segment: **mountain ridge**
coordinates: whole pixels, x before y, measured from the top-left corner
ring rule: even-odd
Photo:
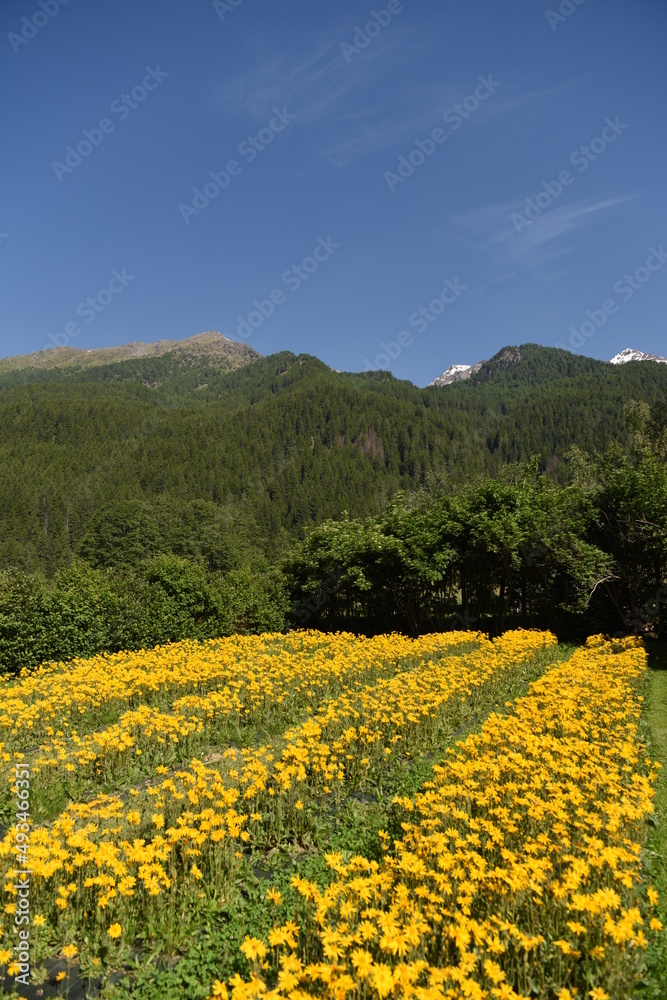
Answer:
[[[31,382],[31,373],[44,373],[49,381],[57,381],[59,371],[73,377],[95,368],[106,368],[128,362],[163,358],[169,354],[181,367],[207,361],[209,369],[227,372],[259,360],[263,356],[245,343],[232,340],[217,331],[206,331],[183,339],[162,339],[150,342],[137,341],[112,347],[87,349],[71,347],[56,347],[27,354],[0,358],[0,376],[21,375],[20,382]],[[452,364],[425,387],[443,387],[470,380],[481,372],[488,376],[490,367],[512,365],[522,361],[521,348],[504,346],[490,359],[471,364]],[[650,361],[667,364],[667,358],[627,347],[608,361],[599,364],[623,365],[634,361]],[[146,379],[144,384],[153,385],[159,384],[159,380]],[[128,376],[131,369],[126,365]],[[587,356],[572,355],[583,358]]]
[[[522,359],[520,352],[518,357],[509,356],[507,352],[513,350],[507,347],[502,349],[488,361],[480,361],[473,365],[459,364],[453,364],[434,380],[427,385],[432,386],[446,386],[458,382],[467,380],[477,373],[488,363],[519,363]],[[653,361],[659,363],[667,363],[667,358],[658,355],[647,353],[631,348],[626,348],[608,361],[599,363],[616,365],[628,363],[634,361]]]
[[[174,352],[185,355],[224,359],[234,367],[238,364],[244,364],[262,356],[244,343],[233,341],[216,331],[206,331],[184,339],[163,339],[151,342],[138,341],[112,347],[87,349],[72,347],[56,347],[27,354],[0,358],[0,373],[30,370],[49,370],[55,368],[78,368],[83,369],[143,358],[158,357]]]

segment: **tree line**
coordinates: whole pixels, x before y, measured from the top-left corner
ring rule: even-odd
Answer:
[[[514,626],[550,628],[562,636],[579,637],[592,632],[630,632],[667,637],[667,407],[630,402],[624,411],[631,447],[628,454],[616,444],[594,459],[575,447],[567,455],[568,479],[562,483],[542,470],[539,458],[463,484],[441,474],[413,493],[398,492],[379,515],[324,520],[272,565],[261,554],[234,543],[207,506],[163,511],[163,524],[153,522],[154,508],[119,501],[115,519],[98,521],[79,557],[51,580],[13,568],[0,571],[0,669],[13,672],[44,661],[149,646],[179,639],[305,627],[366,632],[402,631],[413,634],[462,626],[496,632]],[[198,524],[198,549],[188,550]]]
[[[630,463],[619,449],[613,449],[595,462],[576,449],[570,455],[571,481],[563,485],[540,473],[537,460],[495,479],[485,478],[456,488],[446,482],[410,495],[399,494],[379,517],[329,520],[312,530],[286,561],[288,590],[318,627],[418,633],[455,627],[471,627],[496,632],[515,626],[549,628],[572,639],[593,632],[634,631],[645,634],[667,634],[667,466],[650,450]]]

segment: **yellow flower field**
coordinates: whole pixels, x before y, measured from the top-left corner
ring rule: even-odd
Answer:
[[[506,718],[492,714],[479,733],[460,743],[416,797],[396,800],[404,831],[381,863],[356,856],[345,863],[339,854],[327,858],[336,877],[324,891],[302,878],[294,881],[303,901],[301,926],[276,925],[266,941],[248,939],[245,947],[256,973],[247,981],[233,980],[232,999],[304,995],[481,998],[552,997],[565,1000],[582,995],[604,1000],[628,997],[646,945],[656,894],[650,887],[642,892],[641,847],[644,820],[651,811],[654,765],[642,758],[637,736],[641,706],[636,684],[645,669],[645,653],[631,641],[611,644],[594,638],[565,664],[546,673]]]
[[[9,751],[32,746],[42,735],[53,737],[55,729],[79,729],[89,720],[93,725],[132,706],[171,705],[175,696],[219,690],[230,684],[244,687],[248,713],[265,704],[276,705],[299,692],[304,681],[311,685],[319,676],[318,668],[323,662],[334,675],[354,668],[355,662],[366,658],[366,647],[374,663],[384,662],[377,654],[381,648],[388,663],[412,655],[427,655],[476,639],[472,633],[449,633],[445,636],[425,636],[417,643],[396,635],[363,642],[348,634],[329,635],[308,631],[284,635],[240,636],[204,642],[185,641],[138,652],[106,654],[65,664],[48,664],[32,672],[24,671],[17,683],[7,676],[0,678],[3,687],[0,720],[1,750]]]
[[[103,656],[66,665],[50,665],[7,686],[2,721],[5,750],[5,789],[11,790],[16,759],[30,765],[33,791],[38,797],[61,772],[82,771],[88,765],[114,767],[119,775],[133,752],[147,746],[154,784],[119,795],[88,796],[86,801],[74,802],[51,823],[33,828],[30,840],[36,906],[50,913],[60,938],[69,937],[83,914],[103,913],[111,900],[145,904],[157,921],[156,936],[164,920],[164,900],[153,900],[170,889],[181,897],[197,887],[199,867],[194,862],[204,841],[211,852],[208,867],[215,869],[218,884],[229,874],[239,849],[250,837],[245,826],[257,827],[256,811],[244,808],[272,756],[268,746],[250,750],[223,749],[220,767],[207,767],[198,759],[188,759],[188,770],[172,771],[159,759],[168,759],[174,736],[187,747],[191,721],[211,739],[220,723],[233,717],[237,731],[244,726],[299,718],[328,697],[353,692],[395,672],[422,669],[445,654],[478,647],[485,637],[472,633],[455,632],[413,640],[394,635],[362,640],[349,635],[326,636],[315,632],[234,639],[200,644],[186,642],[144,653]],[[65,741],[63,729],[55,734],[60,744],[41,745],[34,753],[10,749],[27,744],[26,732],[48,731],[58,722],[66,728],[74,716],[126,705],[139,697],[168,698],[175,691],[179,693],[169,712],[145,706],[125,712],[115,724],[82,737],[75,732]],[[0,859],[9,896],[13,896],[14,837],[10,831],[0,845]],[[4,908],[5,934],[9,933],[15,908],[11,898]],[[58,673],[66,693],[56,699]],[[92,920],[95,933],[104,934],[107,920],[99,926]],[[137,719],[150,723],[137,733]],[[45,721],[39,713],[44,704],[49,706]],[[142,911],[136,917],[138,926],[147,915]],[[208,693],[182,695],[183,689]]]
[[[272,888],[240,948],[247,975],[202,977],[200,996],[295,998],[302,996],[530,997],[621,997],[639,971],[651,924],[651,896],[643,883],[640,853],[656,768],[644,758],[638,734],[645,655],[639,645],[594,639],[566,660],[550,633],[514,631],[493,640],[479,633],[444,633],[414,640],[395,635],[370,639],[308,632],[182,644],[46,667],[4,684],[0,723],[5,801],[15,800],[15,762],[29,767],[33,818],[29,833],[34,961],[59,952],[71,964],[107,971],[123,962],[134,942],[142,951],[182,952],[202,915],[233,904],[238,883],[260,859],[285,851],[328,860],[315,880],[297,869],[285,888]],[[385,802],[393,825],[376,833],[377,858],[317,847],[318,829],[332,829],[356,801]],[[16,836],[11,828],[0,843],[1,915],[0,967],[12,969],[14,917],[17,911]],[[416,766],[431,776],[416,794],[392,794]],[[477,720],[482,727],[437,763],[456,730]],[[516,694],[530,676],[539,678],[503,715],[488,711]],[[63,786],[77,792],[64,808],[52,809]]]
[[[55,697],[59,669],[50,667],[25,677],[10,689],[0,717],[0,747],[4,757],[0,780],[6,788],[15,762],[30,759],[33,789],[76,778],[95,784],[119,782],[127,773],[145,777],[161,764],[188,761],[202,744],[242,739],[242,730],[250,725],[279,723],[282,719],[315,708],[323,698],[401,668],[413,660],[480,643],[480,635],[454,631],[444,636],[424,636],[417,642],[397,636],[363,640],[344,634],[299,633],[289,636],[238,637],[204,643],[183,642],[141,653],[108,655],[77,662],[60,671],[60,683],[67,688],[67,694]],[[141,698],[142,704],[122,713],[116,722],[80,736],[74,725],[77,717],[98,711],[102,718]],[[39,733],[50,737],[28,758],[22,748]]]

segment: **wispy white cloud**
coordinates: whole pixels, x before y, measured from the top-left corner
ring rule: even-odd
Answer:
[[[341,20],[316,38],[293,40],[286,38],[278,55],[275,39],[250,33],[243,41],[248,53],[247,70],[220,83],[216,96],[219,107],[226,112],[252,116],[259,121],[269,115],[274,105],[286,105],[302,127],[325,124],[324,141],[319,143],[319,155],[340,167],[421,137],[441,123],[443,113],[469,96],[477,85],[477,73],[471,73],[470,79],[431,85],[414,84],[408,89],[396,83],[405,79],[405,66],[416,66],[429,50],[441,44],[440,33],[419,30],[407,11],[400,22],[393,23],[364,50],[347,62],[341,51],[341,42],[352,39],[354,26]],[[518,92],[519,82],[501,80],[501,88],[491,101],[484,102],[471,120],[476,127],[510,114],[525,124],[526,116],[548,113],[563,90],[572,84],[565,82],[546,89]],[[479,67],[479,73],[493,74],[493,67]]]
[[[526,118],[532,116],[542,118],[549,112],[562,112],[562,94],[576,85],[579,81],[573,79],[568,81],[562,81],[551,87],[521,92],[517,83],[506,84],[498,93],[493,101],[488,101],[484,110],[487,117],[511,114],[516,115],[518,120],[525,128]]]
[[[333,32],[329,33],[311,46],[300,46],[307,51],[284,52],[266,59],[256,51],[252,69],[220,84],[217,94],[221,107],[226,110],[238,111],[262,117],[277,103],[285,103],[297,106],[301,121],[320,113],[343,97],[353,84],[353,74],[341,74],[340,53],[336,47]]]
[[[542,253],[544,251],[563,253],[571,249],[566,239],[597,220],[600,214],[632,200],[635,196],[629,195],[595,201],[584,200],[546,210],[543,215],[520,233],[516,233],[518,239],[510,242],[511,253],[516,257],[521,258]]]
[[[338,166],[344,166],[362,157],[394,148],[421,137],[440,122],[442,112],[432,107],[417,109],[410,107],[394,107],[378,109],[372,114],[359,112],[346,119],[344,134],[328,142],[321,150],[321,154]]]
[[[549,279],[549,274],[545,267],[570,253],[581,242],[583,230],[600,220],[604,214],[634,199],[636,194],[597,200],[587,199],[548,208],[537,218],[518,232],[510,219],[518,211],[517,202],[504,202],[482,208],[460,216],[454,220],[454,231],[459,242],[467,244],[469,249],[489,256],[492,260],[494,273],[490,283],[504,281],[528,270],[540,271],[543,278]]]
[[[264,58],[264,42],[255,38],[247,42],[254,54],[250,61],[252,68],[219,84],[216,96],[219,107],[228,113],[250,114],[260,120],[278,103],[297,114],[301,127],[326,123],[326,139],[320,146],[319,155],[340,166],[415,138],[436,125],[447,105],[466,95],[441,87],[414,86],[408,91],[401,91],[393,81],[401,78],[400,67],[417,59],[436,42],[433,38],[418,38],[408,21],[393,26],[348,64],[340,51],[340,42],[351,37],[350,25],[345,25],[343,31],[332,29],[315,41],[284,47],[282,54]]]
[[[341,141],[333,142],[324,148],[322,153],[338,165],[344,165],[362,156],[389,149],[425,136],[431,130],[442,123],[442,117],[445,111],[464,101],[478,83],[474,77],[455,87],[441,88],[436,92],[415,94],[414,91],[399,104],[393,103],[385,109],[374,108],[372,115],[356,114],[347,120],[353,124],[354,134]],[[504,97],[502,89],[489,101],[482,104],[469,121],[474,126],[501,115],[513,114],[525,125],[525,117],[533,112],[544,117],[545,106],[571,84],[563,83],[550,88],[512,95],[506,88]]]

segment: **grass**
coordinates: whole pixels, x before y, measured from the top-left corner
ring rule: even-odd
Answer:
[[[647,684],[645,707],[646,737],[651,758],[663,764],[656,790],[654,823],[649,836],[645,854],[645,864],[653,884],[660,894],[660,918],[667,929],[667,644],[647,644],[650,671]],[[637,995],[655,1000],[667,998],[667,934],[664,929],[650,948],[647,957],[647,974],[637,990]]]

